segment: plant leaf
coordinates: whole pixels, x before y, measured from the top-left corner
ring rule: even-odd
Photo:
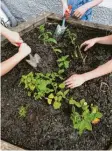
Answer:
[[[53,93],[51,93],[48,97],[49,99],[53,99],[54,97]]]
[[[51,42],[57,44],[57,41],[55,39],[51,38],[50,38],[46,41]]]
[[[31,92],[29,90],[28,92],[28,96],[30,97],[31,96]]]
[[[58,102],[60,102],[62,100],[62,96],[59,96],[58,98]]]
[[[61,103],[56,101],[55,101],[53,105],[54,109],[59,109],[61,107]]]
[[[65,97],[68,93],[69,91],[69,89],[65,91],[64,93]]]
[[[66,69],[69,68],[69,61],[65,61],[64,64],[64,65]]]
[[[63,83],[62,82],[59,86],[59,88],[64,89],[65,88],[65,84]]]
[[[84,121],[86,129],[90,131],[92,131],[92,124],[88,121]]]
[[[62,53],[63,52],[59,49],[55,48],[53,50],[56,52]]]
[[[101,118],[103,116],[102,113],[98,112],[97,112],[95,116],[97,118]]]
[[[81,99],[80,102],[81,106],[83,106],[85,102],[85,99]]]
[[[58,71],[58,74],[60,74],[64,73],[64,69],[62,69]]]
[[[69,101],[69,104],[74,105],[80,108],[81,106],[82,105],[78,102],[74,100],[73,99],[72,97]]]
[[[53,100],[48,98],[47,102],[48,102],[49,105],[51,105],[52,101]]]

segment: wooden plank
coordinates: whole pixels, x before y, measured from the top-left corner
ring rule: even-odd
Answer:
[[[103,30],[108,32],[112,32],[112,26],[99,24],[91,22],[85,21],[77,20],[74,18],[70,18],[66,21],[70,24],[73,25],[80,27],[84,27],[82,28],[86,27],[90,28]],[[50,14],[52,15],[48,16],[48,20],[51,21],[56,20],[57,22],[61,21],[61,20],[60,16],[54,15],[56,14]]]
[[[2,140],[1,141],[1,150],[25,150],[21,148],[20,148],[16,146],[6,142]]]

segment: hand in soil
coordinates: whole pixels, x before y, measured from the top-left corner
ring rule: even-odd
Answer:
[[[26,43],[22,43],[20,47],[19,48],[19,54],[24,57],[25,57],[31,53],[31,49]]]
[[[8,31],[7,37],[6,37],[13,45],[18,46],[17,43],[23,43],[23,41],[20,36],[19,33],[12,31]]]
[[[87,9],[85,6],[80,6],[82,7],[77,8],[74,12],[73,16],[77,17],[77,18],[81,19],[84,14],[86,13]]]
[[[81,86],[85,81],[84,77],[82,76],[84,75],[79,74],[75,74],[73,75],[65,81],[65,85],[69,88],[73,88],[72,89],[76,87]]]
[[[85,51],[86,51],[95,45],[96,42],[97,44],[97,38],[92,39],[88,40],[81,44],[80,49],[85,46],[84,52]]]

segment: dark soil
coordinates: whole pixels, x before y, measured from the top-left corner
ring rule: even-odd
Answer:
[[[2,93],[1,100],[2,111],[1,130],[2,139],[6,141],[19,146],[26,149],[37,150],[66,150],[103,150],[108,148],[111,143],[112,139],[112,75],[107,75],[90,81],[75,89],[71,91],[71,95],[73,95],[76,100],[79,100],[84,97],[89,104],[93,103],[94,105],[98,105],[99,109],[103,114],[103,116],[100,123],[93,127],[93,131],[91,132],[87,131],[80,136],[78,135],[77,131],[73,129],[72,125],[72,121],[70,119],[70,109],[68,105],[63,103],[61,110],[55,110],[44,101],[36,101],[32,98],[27,96],[27,93],[22,85],[19,85],[21,76],[35,70],[23,60],[23,61],[16,66],[13,70],[6,75],[2,77],[1,82],[1,89]],[[110,59],[112,55],[112,46],[97,45],[92,48],[85,54],[82,54],[87,57],[84,65],[81,58],[75,59],[71,58],[70,68],[65,75],[68,77],[74,72],[78,73],[82,73],[93,69],[99,65],[104,63]],[[28,43],[32,49],[33,53],[37,52],[42,58],[41,64],[39,64],[36,72],[44,72],[55,71],[57,67],[56,62],[56,57],[54,53],[49,46],[43,45],[38,39],[38,29],[34,29],[23,36],[24,41]],[[104,36],[109,33],[99,30],[95,30],[88,28],[69,27],[73,32],[77,33],[77,44],[80,45],[84,41],[91,38],[99,36]],[[5,47],[2,48],[2,61],[3,61],[15,54],[18,51],[15,47],[8,43]],[[71,55],[74,49],[71,45],[68,40],[63,37],[58,45],[62,48],[63,54],[67,54]],[[20,105],[29,105],[27,117],[25,118],[20,118],[18,112]],[[53,31],[55,30],[55,26],[47,25],[48,29]],[[104,85],[100,88],[102,82],[104,82],[109,86]]]

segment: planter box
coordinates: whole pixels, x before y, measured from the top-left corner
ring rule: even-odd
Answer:
[[[52,106],[49,106],[45,100],[35,101],[33,97],[28,97],[27,93],[22,85],[19,85],[21,76],[30,72],[42,72],[44,73],[57,70],[56,60],[56,56],[49,46],[41,44],[43,43],[38,40],[39,31],[38,30],[38,26],[45,23],[48,31],[54,32],[57,25],[61,21],[59,17],[53,14],[47,13],[37,18],[33,19],[20,25],[13,30],[20,32],[23,39],[32,49],[32,53],[37,53],[41,56],[42,60],[38,66],[36,70],[31,67],[24,60],[17,65],[14,69],[4,76],[2,77],[1,84],[1,89],[2,93],[1,100],[2,111],[1,130],[2,139],[10,143],[18,146],[25,149],[36,150],[56,150],[54,149],[63,150],[100,150],[107,149],[110,145],[111,141],[112,123],[112,115],[111,117],[112,109],[112,76],[108,75],[87,82],[80,87],[76,88],[72,91],[72,96],[77,100],[84,98],[87,102],[89,104],[93,103],[94,105],[98,105],[99,109],[103,114],[101,121],[98,125],[93,126],[93,132],[86,131],[80,137],[77,131],[73,129],[72,122],[70,119],[70,108],[68,104],[63,102],[63,104],[60,110],[54,110]],[[73,72],[80,73],[86,72],[91,70],[102,64],[110,59],[112,54],[112,46],[97,45],[90,50],[86,54],[82,52],[82,55],[87,58],[84,62],[80,57],[74,60],[73,61],[71,57],[70,68],[65,74],[68,78]],[[68,19],[67,24],[68,28],[73,32],[77,34],[77,39],[76,43],[79,45],[84,41],[91,38],[99,36],[104,36],[112,33],[112,27],[90,23],[81,21],[77,21],[73,19]],[[2,52],[1,56],[3,61],[15,54],[18,50],[4,39],[2,42]],[[71,50],[73,53],[73,48],[66,39],[63,38],[62,40],[58,42],[60,47],[64,50],[62,54],[71,54]],[[26,118],[20,118],[18,112],[21,105],[28,105],[28,112]]]

